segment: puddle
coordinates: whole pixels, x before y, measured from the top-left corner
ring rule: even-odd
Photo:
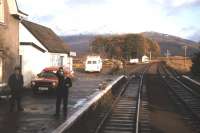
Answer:
[[[72,107],[75,108],[76,108],[83,105],[86,101],[88,99],[83,98],[85,99],[81,99]]]

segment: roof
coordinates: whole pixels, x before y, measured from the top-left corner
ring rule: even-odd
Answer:
[[[20,42],[20,45],[31,46],[32,46],[40,51],[44,53],[46,51],[35,44],[31,42]]]
[[[28,14],[20,10],[18,5],[17,0],[15,0],[17,8],[17,10],[19,13],[19,14],[23,15],[28,16]]]
[[[99,56],[87,56],[87,59],[85,60],[101,60],[101,57]]]
[[[23,21],[21,22],[31,33],[49,52],[56,53],[69,53],[69,48],[60,37],[55,34],[53,30],[47,27],[25,20],[21,20]]]

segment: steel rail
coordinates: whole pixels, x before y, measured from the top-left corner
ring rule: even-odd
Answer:
[[[142,96],[141,92],[142,93],[144,75],[148,69],[147,67],[143,72],[141,76],[140,83],[139,82],[138,96],[137,109],[136,116],[137,114],[136,119],[136,124],[135,133],[139,133],[139,129],[140,115],[140,110],[142,98],[141,100]]]
[[[200,97],[200,95],[195,91],[181,81],[174,76],[166,67],[162,65],[162,67],[166,73],[170,76],[172,76],[170,77],[182,86],[188,91],[192,94],[197,97]]]
[[[98,126],[95,132],[93,133],[99,133],[103,125],[111,113],[113,109],[116,105],[120,99],[121,96],[124,92],[125,91],[127,86],[132,78],[133,77],[129,78],[127,83],[126,83],[122,89],[114,102],[108,112],[107,112]]]
[[[136,117],[132,119],[134,119],[134,124],[132,132],[136,132],[137,133],[139,132],[140,114],[141,109],[140,109],[142,101],[142,93],[141,95],[142,91],[143,83],[144,80],[143,80],[145,72],[146,72],[149,67],[149,66],[150,65],[146,66],[143,70],[140,75],[139,83],[138,84],[138,88],[136,92],[136,99],[137,99],[135,107],[136,109],[135,113],[134,113]],[[103,131],[104,132],[105,125],[110,116],[112,116],[113,110],[115,110],[118,105],[118,104],[123,97],[124,93],[126,93],[127,89],[127,88],[131,83],[132,79],[134,78],[134,74],[132,72],[132,76],[130,76],[127,83],[121,91],[119,95],[118,95],[116,99],[109,110],[103,118],[97,128],[94,133],[99,133]],[[113,132],[115,131],[110,130]]]
[[[187,100],[186,102],[183,96],[181,97],[176,90],[172,89],[174,88],[170,86],[169,83],[167,83],[166,79],[164,80],[165,82],[173,93],[180,101],[191,113],[196,119],[200,120],[200,116],[195,110],[197,109],[193,109],[192,106],[193,105],[188,105]],[[199,98],[199,94],[197,97],[196,94],[193,93],[193,91],[191,91],[191,88],[185,86],[184,83],[179,83],[182,82],[174,79],[176,77],[171,78],[178,84],[184,88],[186,92],[188,92],[196,99],[194,100],[198,99],[200,102]],[[168,70],[165,70],[168,68],[166,68],[162,66],[161,65],[160,69],[162,68],[165,73],[167,73]],[[161,70],[159,70],[160,75],[162,73],[160,72]],[[187,96],[186,99],[188,98]],[[171,76],[173,76],[172,74]],[[192,98],[191,96],[190,98]]]

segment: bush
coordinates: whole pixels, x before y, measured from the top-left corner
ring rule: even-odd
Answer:
[[[196,76],[200,76],[200,52],[199,52],[195,54],[192,59],[192,67],[191,68],[192,74]]]

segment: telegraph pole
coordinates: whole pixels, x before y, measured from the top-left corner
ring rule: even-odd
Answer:
[[[152,55],[150,50],[150,60],[151,62]]]
[[[167,48],[167,53],[166,54],[168,60],[169,54],[169,50]]]
[[[187,46],[184,46],[184,65],[186,68],[186,63],[187,51]]]

